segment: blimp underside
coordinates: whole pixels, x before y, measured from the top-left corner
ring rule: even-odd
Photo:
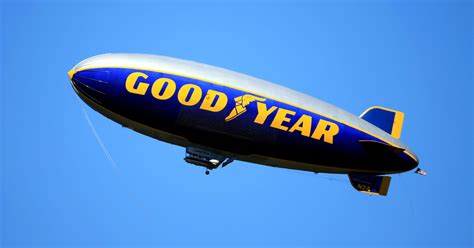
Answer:
[[[185,157],[186,162],[205,167],[207,172],[220,166],[224,167],[235,160],[239,160],[277,167],[317,172],[349,174],[351,184],[359,191],[383,195],[387,194],[390,178],[381,174],[399,173],[415,168],[418,163],[416,156],[399,140],[404,113],[379,107],[371,108],[358,117],[314,98],[268,82],[223,69],[186,61],[157,56],[130,54],[108,54],[87,59],[73,68],[69,74],[74,89],[81,98],[96,111],[128,128],[151,137],[186,148]]]

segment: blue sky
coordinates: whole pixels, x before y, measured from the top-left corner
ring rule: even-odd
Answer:
[[[351,1],[305,3],[299,2],[259,3],[155,3],[113,2],[63,4],[59,2],[5,2],[1,2],[1,79],[0,83],[1,129],[1,236],[2,246],[196,246],[347,246],[460,247],[473,245],[473,168],[473,3],[460,1],[380,2],[370,1],[357,4]],[[400,110],[406,113],[402,140],[416,152],[429,176],[423,177],[410,173],[394,175],[388,197],[371,197],[354,191],[345,176],[323,175],[273,168],[238,161],[206,177],[202,168],[183,162],[184,149],[154,140],[123,128],[81,104],[68,82],[67,71],[86,57],[109,52],[130,52],[158,54],[203,62],[259,77],[306,93],[357,114],[374,104]],[[82,111],[83,106],[118,167],[112,167],[97,142]]]

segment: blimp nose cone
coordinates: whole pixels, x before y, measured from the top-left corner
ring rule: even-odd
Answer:
[[[68,73],[68,75],[70,79],[71,80],[72,80],[73,76],[75,73],[75,68],[72,68]]]
[[[84,99],[91,100],[99,104],[101,104],[106,100],[109,89],[108,81],[109,73],[110,72],[98,69],[94,69],[78,70],[77,68],[73,68],[67,73],[70,79],[73,87],[76,92],[80,97]]]

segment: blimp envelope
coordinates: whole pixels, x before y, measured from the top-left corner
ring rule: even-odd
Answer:
[[[260,79],[224,69],[198,63],[161,56],[137,54],[105,54],[86,59],[74,67],[69,73],[72,85],[77,94],[91,107],[105,116],[128,128],[159,140],[185,147],[185,161],[206,168],[206,175],[211,170],[238,160],[276,167],[326,173],[348,174],[352,185],[359,191],[383,195],[387,193],[390,181],[384,174],[400,173],[414,169],[418,164],[418,158],[400,139],[404,118],[403,112],[381,107],[370,107],[360,117],[310,96]]]

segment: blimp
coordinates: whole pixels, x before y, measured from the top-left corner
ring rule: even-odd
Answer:
[[[378,106],[370,107],[358,116],[316,98],[264,80],[225,69],[196,62],[163,56],[142,54],[104,54],[85,59],[67,72],[75,93],[94,110],[125,127],[150,137],[185,148],[184,160],[191,164],[204,167],[207,175],[211,170],[225,167],[236,160],[275,167],[321,173],[347,174],[351,185],[360,192],[378,195],[387,195],[391,179],[390,175],[409,171],[417,168],[419,161],[414,152],[400,140],[404,118],[404,112]]]

